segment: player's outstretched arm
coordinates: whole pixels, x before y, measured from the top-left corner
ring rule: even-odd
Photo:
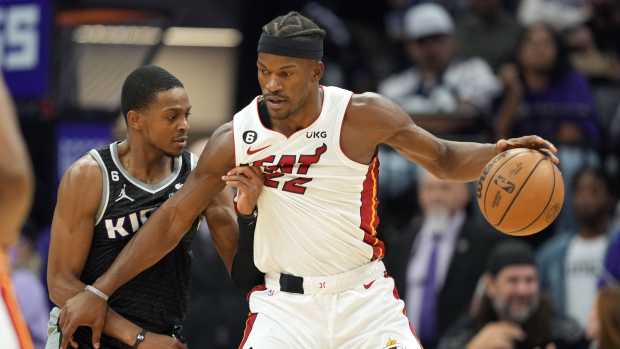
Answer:
[[[66,301],[82,291],[86,285],[80,281],[80,276],[89,253],[92,240],[96,217],[102,193],[102,177],[100,168],[93,158],[87,155],[75,162],[67,171],[61,181],[57,197],[57,201],[53,219],[48,264],[47,278],[50,300],[58,306],[63,307]],[[104,333],[121,341],[127,345],[132,346],[141,328],[110,309],[107,313],[105,321]],[[159,340],[170,342],[170,349],[176,340],[171,337],[147,335],[149,341]]]
[[[143,227],[139,230],[125,247],[108,270],[92,285],[105,294],[109,295],[141,272],[154,264],[175,247],[197,217],[204,212],[215,195],[221,191],[224,186],[221,176],[234,166],[234,147],[232,125],[228,123],[217,129],[200,156],[198,164],[180,190],[155,211]],[[108,307],[103,299],[91,292],[82,292],[66,302],[60,318],[60,323],[63,334],[63,340],[68,340],[78,326],[90,326],[95,334],[101,332],[101,322]]]
[[[468,181],[477,179],[486,163],[500,152],[513,148],[524,147],[545,150],[557,163],[557,158],[553,155],[557,150],[551,143],[537,136],[528,136],[499,141],[495,143],[456,142],[438,138],[415,124],[401,108],[386,98],[374,93],[366,93],[362,95],[355,95],[349,110],[353,117],[349,121],[357,128],[366,130],[366,138],[373,142],[372,147],[381,144],[386,144],[396,150],[407,159],[423,166],[437,177],[445,179]]]
[[[3,79],[0,73],[0,185],[0,218],[2,222],[2,228],[0,232],[0,249],[3,249],[16,242],[23,223],[29,212],[32,202],[34,190],[34,184],[31,165],[17,122],[13,103]]]
[[[223,262],[228,272],[230,273],[233,259],[236,251],[239,232],[233,202],[233,194],[231,190],[225,189],[215,196],[213,200],[204,213],[209,229],[211,238],[214,244],[216,250]]]

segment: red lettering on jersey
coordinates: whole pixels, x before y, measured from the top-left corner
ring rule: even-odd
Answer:
[[[299,162],[296,155],[282,155],[276,165],[275,162],[275,155],[271,155],[263,159],[255,161],[251,165],[262,168],[265,177],[264,184],[269,187],[277,189],[280,183],[274,179],[284,176],[284,174],[292,174],[295,164],[300,163],[296,173],[304,175],[308,173],[310,166],[319,162],[321,155],[325,153],[328,145],[324,144],[316,149],[313,155],[299,155]],[[284,184],[281,190],[289,192],[303,195],[307,188],[302,185],[312,181],[312,178],[303,178],[299,177],[288,180]]]
[[[296,160],[296,156],[294,155],[283,155],[278,163],[279,170],[283,173],[290,174],[292,174],[293,168],[295,164]]]
[[[264,185],[273,188],[278,188],[279,182],[272,179],[283,176],[283,174],[275,172],[277,170],[277,166],[265,166],[264,163],[273,163],[275,159],[275,155],[271,155],[261,160],[254,161],[252,165],[256,167],[262,167],[264,175]]]
[[[313,180],[311,179],[313,178],[295,178],[285,182],[283,187],[282,190],[285,191],[300,194],[304,194],[307,188],[302,186],[305,184]]]
[[[307,174],[309,167],[313,164],[317,163],[320,159],[321,155],[326,152],[327,148],[325,143],[316,149],[314,155],[301,155],[299,161],[300,165],[297,172],[299,174]]]

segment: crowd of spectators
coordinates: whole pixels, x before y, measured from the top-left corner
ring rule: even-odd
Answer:
[[[372,89],[399,104],[417,124],[439,136],[454,139],[492,142],[503,138],[535,133],[552,141],[559,149],[560,166],[566,186],[566,199],[561,215],[551,227],[533,237],[514,240],[495,231],[482,219],[468,184],[441,181],[387,149],[379,149],[380,166],[381,232],[387,248],[385,263],[407,305],[407,313],[426,349],[480,349],[493,348],[534,349],[620,348],[620,208],[616,188],[620,173],[620,2],[612,0],[465,0],[451,1],[385,0],[381,21],[365,22],[328,1],[308,1],[303,9],[308,16],[322,14],[317,20],[334,36],[327,49],[327,72],[324,84],[334,84],[359,92]],[[243,295],[235,291],[212,245],[207,228],[203,228],[195,240],[192,297],[186,329],[190,347],[233,348],[239,341],[247,308]],[[13,253],[17,294],[38,349],[43,347],[48,306],[44,286],[46,234],[26,234]]]

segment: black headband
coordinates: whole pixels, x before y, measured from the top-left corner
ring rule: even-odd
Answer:
[[[268,53],[277,55],[301,58],[315,59],[320,60],[323,56],[323,38],[317,38],[285,38],[272,36],[263,32],[260,37],[258,44],[257,52]]]

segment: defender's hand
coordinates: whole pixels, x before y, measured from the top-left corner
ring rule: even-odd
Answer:
[[[234,200],[239,213],[245,215],[250,215],[254,210],[259,196],[262,191],[264,179],[261,171],[258,167],[248,166],[238,166],[229,171],[226,175],[221,178],[226,182],[226,184],[236,189],[237,193]]]
[[[145,334],[145,338],[143,342],[139,344],[138,348],[141,349],[187,349],[187,346],[175,338],[170,336],[148,332]]]
[[[87,326],[92,328],[92,344],[94,348],[99,348],[101,334],[103,329],[108,308],[107,304],[103,299],[88,291],[82,291],[67,301],[61,311],[60,316],[59,323],[62,335],[61,348],[66,349],[70,345],[77,349],[77,344],[73,339],[73,334],[79,326]]]
[[[501,139],[496,142],[496,148],[499,153],[510,149],[517,148],[528,148],[538,150],[543,152],[550,156],[551,160],[557,165],[559,164],[559,160],[556,155],[557,149],[552,143],[546,140],[541,137],[532,135],[522,137],[506,139]]]

